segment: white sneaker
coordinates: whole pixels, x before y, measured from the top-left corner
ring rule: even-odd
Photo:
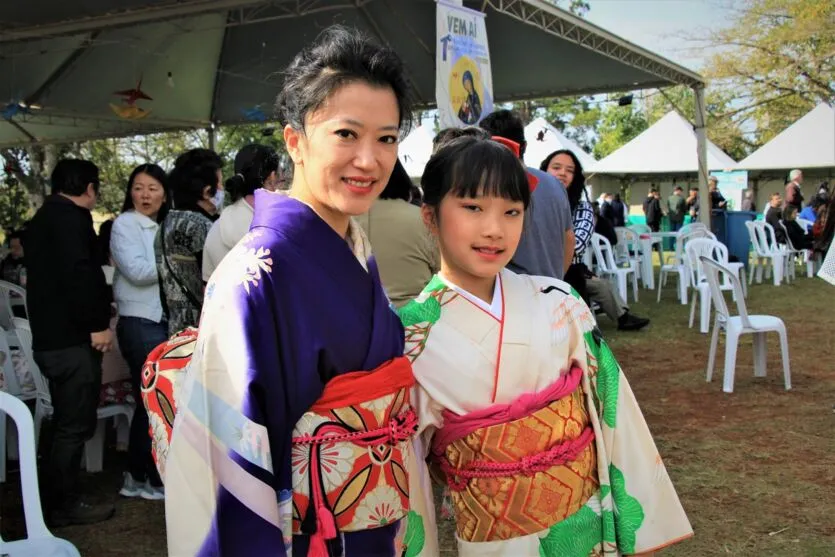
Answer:
[[[165,497],[164,486],[156,487],[152,486],[149,482],[145,482],[141,487],[139,494],[140,497],[147,500],[163,500]]]
[[[135,497],[140,496],[144,486],[144,484],[135,480],[129,472],[124,472],[124,482],[122,487],[119,492],[119,495],[132,498]]]

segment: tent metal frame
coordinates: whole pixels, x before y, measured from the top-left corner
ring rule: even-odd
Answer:
[[[708,207],[705,122],[704,79],[697,74],[618,37],[566,11],[540,0],[482,0],[481,11],[486,12],[488,6],[498,12],[568,41],[658,77],[658,81],[645,81],[633,84],[644,88],[659,87],[673,83],[689,86],[694,90],[696,107],[695,130],[697,137],[699,162],[700,204]],[[0,30],[0,43],[17,42],[56,36],[98,32],[102,30],[227,11],[226,28],[343,9],[357,9],[366,18],[381,40],[388,42],[365,7],[376,0],[347,0],[326,4],[324,0],[188,0],[181,3],[142,7],[118,13],[103,14],[82,19]],[[28,103],[37,102],[38,94],[70,67],[74,61],[91,43],[93,39],[88,39],[85,44],[47,79],[42,87],[28,99]],[[620,86],[611,88],[575,89],[561,91],[564,95],[609,92],[624,88]],[[268,15],[265,10],[280,8],[284,13]],[[709,219],[710,211],[702,211],[702,219]],[[179,125],[175,124],[164,129],[178,129]],[[213,98],[211,113],[213,119],[215,102]],[[416,91],[420,98],[425,98],[420,91]],[[29,133],[24,134],[31,139],[35,139]],[[530,98],[538,96],[532,92]]]

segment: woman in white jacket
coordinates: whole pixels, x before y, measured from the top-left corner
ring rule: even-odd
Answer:
[[[279,183],[279,158],[274,149],[260,144],[250,144],[243,147],[236,156],[234,164],[235,175],[228,179],[225,184],[225,191],[229,193],[233,203],[222,211],[220,218],[214,223],[207,237],[203,251],[202,273],[204,282],[208,282],[212,274],[225,256],[249,230],[253,215],[254,193],[256,189],[262,188],[274,191]]]
[[[129,465],[120,494],[127,497],[141,497],[154,500],[164,498],[162,483],[152,458],[148,415],[141,401],[141,374],[144,363],[151,350],[167,339],[167,324],[164,318],[154,254],[154,237],[170,206],[165,170],[154,164],[143,164],[134,169],[129,178],[122,212],[113,224],[110,243],[111,256],[115,267],[113,285],[114,297],[120,317],[117,326],[117,337],[121,351],[128,364],[136,407],[131,425],[128,453]]]

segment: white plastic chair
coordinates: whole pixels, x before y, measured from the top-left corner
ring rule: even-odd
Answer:
[[[785,390],[791,390],[791,377],[787,331],[784,323],[780,318],[767,315],[748,315],[739,280],[730,269],[706,257],[702,257],[701,262],[716,310],[716,315],[713,333],[710,344],[706,379],[709,383],[712,379],[720,329],[726,333],[723,391],[732,394],[733,388],[738,343],[740,335],[749,333],[754,335],[754,374],[757,378],[766,376],[767,361],[766,334],[771,331],[777,332],[780,340]],[[719,272],[723,273],[731,281],[736,297],[738,316],[731,316],[720,286]]]
[[[774,285],[779,286],[782,282],[785,273],[786,259],[786,254],[777,244],[773,228],[763,221],[746,221],[745,225],[748,229],[755,251],[754,264],[749,277],[749,284],[753,281],[756,274],[757,284],[762,283],[763,273],[767,278],[773,274]]]
[[[0,280],[0,326],[7,329],[11,328],[11,323],[14,316],[13,308],[19,306],[24,308],[24,313],[28,316],[28,307],[26,301],[26,291],[23,287],[7,281]]]
[[[814,223],[813,222],[803,218],[799,217],[798,216],[795,220],[801,227],[804,231],[809,232],[810,232],[812,228]]]
[[[796,271],[795,267],[798,262],[806,264],[808,278],[814,277],[815,269],[815,263],[810,250],[806,249],[798,249],[794,247],[789,236],[785,223],[781,219],[780,224],[786,240],[785,248],[787,255],[787,269],[788,275],[796,279]]]
[[[627,287],[626,282],[627,278],[631,273],[632,279],[632,285],[634,300],[638,302],[638,288],[637,279],[638,271],[637,266],[634,261],[630,261],[628,267],[618,267],[615,262],[612,247],[607,238],[595,233],[592,236],[592,245],[601,275],[610,277],[616,281],[619,294],[625,302],[627,299]]]
[[[687,234],[695,230],[708,230],[708,227],[704,223],[696,221],[698,222],[692,222],[684,225],[678,230],[679,235]]]
[[[700,223],[693,224],[700,224],[700,228],[691,226],[684,232],[680,232],[676,238],[674,253],[664,263],[663,261],[659,272],[657,302],[660,303],[661,294],[661,290],[666,284],[669,275],[674,273],[678,275],[678,298],[683,306],[687,304],[687,290],[689,283],[689,273],[684,248],[690,239],[703,238],[708,238],[715,239],[714,235],[708,231],[706,227]]]
[[[634,261],[636,266],[640,264],[640,260],[642,256],[639,235],[632,230],[625,227],[616,227],[615,231],[618,242],[614,247],[613,245],[616,265],[629,265],[631,261]],[[642,282],[645,279],[641,277]]]
[[[707,257],[727,267],[738,277],[744,277],[744,266],[740,263],[729,263],[727,247],[716,240],[705,238],[697,238],[688,242],[685,247],[687,266],[690,279],[690,284],[695,290],[691,305],[689,328],[693,327],[697,301],[700,308],[700,333],[709,333],[709,322],[711,306],[711,299],[709,287],[705,279],[704,272],[700,263],[700,257]],[[720,285],[721,289],[733,292],[733,287],[729,280],[725,279]],[[744,278],[741,279],[744,284]]]
[[[117,438],[122,442],[127,442],[131,420],[133,416],[134,408],[126,404],[111,404],[97,408],[98,421],[95,435],[85,443],[85,457],[83,463],[88,472],[100,472],[103,468],[103,453],[104,449],[106,420],[111,417],[116,420],[117,432]],[[35,421],[35,437],[37,442],[39,436],[41,421],[52,414],[53,409],[46,379],[41,373],[32,355],[32,336],[28,320],[18,318],[14,318],[14,324],[21,342],[21,347],[26,355],[33,375],[38,392],[38,400],[36,404]]]
[[[46,526],[41,505],[37,474],[36,447],[32,417],[28,408],[24,403],[8,393],[0,392],[0,413],[10,416],[17,426],[20,460],[21,485],[27,538],[14,541],[5,541],[0,537],[0,555],[11,557],[80,557],[80,553],[70,542],[53,536]]]

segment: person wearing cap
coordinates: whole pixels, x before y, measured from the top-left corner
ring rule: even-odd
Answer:
[[[254,215],[254,191],[262,187],[273,192],[279,186],[279,158],[274,149],[260,144],[250,144],[243,147],[235,157],[234,166],[235,175],[228,179],[225,184],[225,189],[229,194],[233,203],[222,212],[220,217],[212,226],[207,237],[203,251],[202,270],[203,281],[207,282],[221,261],[226,255],[248,231]]]
[[[552,176],[538,169],[527,167],[528,173],[538,180],[536,188],[532,192],[531,203],[526,212],[521,240],[515,254],[507,268],[519,274],[546,276],[562,280],[573,259],[575,242],[573,224],[568,198],[564,187]],[[481,120],[479,126],[493,136],[507,139],[519,145],[519,158],[523,159],[526,146],[524,135],[524,125],[517,113],[507,110],[500,110],[492,113]]]

